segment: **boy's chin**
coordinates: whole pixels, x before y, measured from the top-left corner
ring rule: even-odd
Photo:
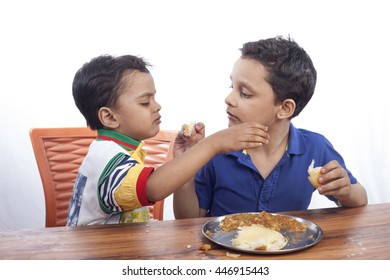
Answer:
[[[149,138],[156,136],[159,132],[160,130],[160,126],[158,125],[156,126],[154,126],[152,130],[151,128],[151,136]]]
[[[233,121],[229,120],[228,123],[228,127],[231,127],[236,125],[240,123]]]

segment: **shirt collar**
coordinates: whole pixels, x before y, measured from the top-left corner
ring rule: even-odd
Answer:
[[[104,140],[108,141],[112,141],[116,143],[125,149],[129,151],[133,151],[137,149],[139,145],[140,146],[141,142],[127,136],[118,132],[111,130],[102,129],[98,129],[97,132],[98,132],[97,139],[99,141]]]
[[[291,122],[290,126],[289,139],[288,150],[286,151],[290,154],[302,154],[305,152],[307,144],[305,139],[300,129],[295,128]]]

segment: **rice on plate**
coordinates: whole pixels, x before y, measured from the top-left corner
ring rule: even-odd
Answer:
[[[242,249],[257,250],[279,250],[284,247],[287,243],[287,239],[282,234],[275,230],[266,227],[262,225],[254,224],[250,226],[246,226],[238,227],[237,234],[232,240],[232,245]]]

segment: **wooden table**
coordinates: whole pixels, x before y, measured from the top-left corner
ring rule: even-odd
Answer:
[[[5,231],[0,232],[0,259],[64,259],[154,259],[165,260],[180,259],[184,260],[197,259],[232,259],[225,254],[230,251],[218,245],[212,244],[202,235],[201,231],[202,227],[210,218],[190,219],[119,225],[84,226],[76,227],[41,228]],[[390,203],[375,204],[357,208],[332,208],[289,212],[285,213],[312,221],[322,228],[324,235],[322,240],[317,244],[307,249],[291,253],[278,255],[259,255],[242,253],[238,259],[262,259],[266,260],[281,259],[323,259],[327,260],[348,259],[377,259],[386,260],[390,259]],[[211,244],[213,248],[206,252],[200,252],[199,247],[203,244]]]

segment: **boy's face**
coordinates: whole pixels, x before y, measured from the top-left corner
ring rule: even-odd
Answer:
[[[124,77],[124,82],[121,93],[113,110],[116,119],[119,125],[115,130],[136,140],[143,140],[155,136],[160,130],[159,126],[161,122],[159,113],[161,106],[156,102],[155,97],[156,91],[153,78],[150,73],[146,73],[135,71]]]
[[[231,75],[232,89],[231,93],[226,97],[225,102],[228,106],[227,111],[229,122],[229,127],[238,124],[246,122],[257,122],[270,127],[276,120],[276,116],[279,108],[275,103],[274,93],[270,85],[266,80],[267,74],[266,68],[260,63],[254,59],[240,58],[234,64]]]

